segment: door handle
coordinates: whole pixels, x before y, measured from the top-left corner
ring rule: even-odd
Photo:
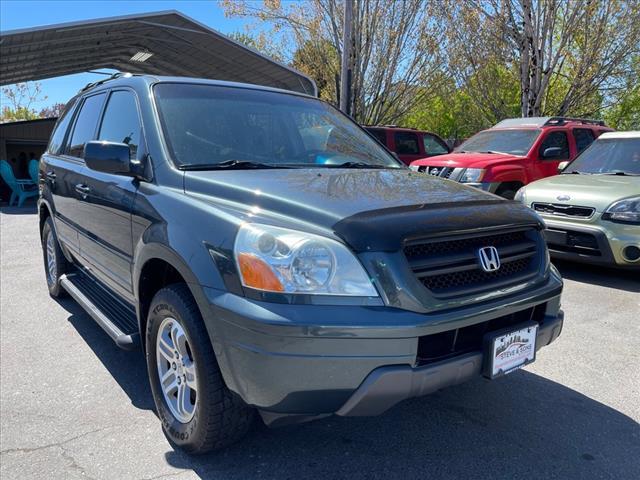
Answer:
[[[80,194],[85,199],[90,192],[90,187],[84,184],[76,184],[75,187],[76,192]]]

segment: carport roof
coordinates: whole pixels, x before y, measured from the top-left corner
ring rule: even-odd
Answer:
[[[178,76],[199,77],[271,86],[316,95],[317,91],[314,81],[303,74],[273,60],[176,11],[165,11],[153,13],[114,17],[0,32],[0,85],[36,80],[88,71],[93,69],[108,68],[126,72]]]

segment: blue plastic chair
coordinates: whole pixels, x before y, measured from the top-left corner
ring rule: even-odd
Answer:
[[[28,168],[29,175],[34,183],[34,184],[38,185],[38,179],[39,173],[38,175],[39,167],[39,161],[35,159],[33,159],[29,161]]]
[[[25,200],[31,197],[35,197],[39,193],[35,183],[30,179],[16,179],[16,178],[12,169],[8,162],[4,160],[0,160],[0,175],[4,181],[12,191],[9,203],[9,206],[13,205],[15,200],[18,199],[18,207],[21,207]]]

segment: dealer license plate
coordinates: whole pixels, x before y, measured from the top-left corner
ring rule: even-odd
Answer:
[[[506,333],[503,331],[488,335],[485,339],[485,343],[484,356],[485,360],[484,375],[490,378],[495,378],[512,372],[534,361],[535,359],[537,330],[539,325],[533,321],[531,323],[516,330],[510,331]]]

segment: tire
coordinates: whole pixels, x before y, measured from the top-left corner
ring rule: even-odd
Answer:
[[[254,411],[226,387],[216,360],[215,354],[198,308],[186,284],[174,284],[157,291],[150,305],[146,330],[146,358],[151,390],[164,433],[173,446],[191,454],[201,454],[225,447],[237,441],[247,433],[254,418]],[[161,384],[161,375],[165,377],[164,388]],[[179,403],[180,397],[185,401]]]
[[[516,191],[509,187],[503,187],[505,188],[500,188],[496,191],[496,195],[500,196],[506,199],[513,200],[515,196],[516,192]]]
[[[68,273],[69,265],[60,247],[53,225],[52,217],[48,217],[45,222],[43,227],[41,243],[42,243],[45,274],[49,293],[52,297],[57,298],[66,296],[67,292],[62,287],[60,283],[60,278],[63,274]]]

